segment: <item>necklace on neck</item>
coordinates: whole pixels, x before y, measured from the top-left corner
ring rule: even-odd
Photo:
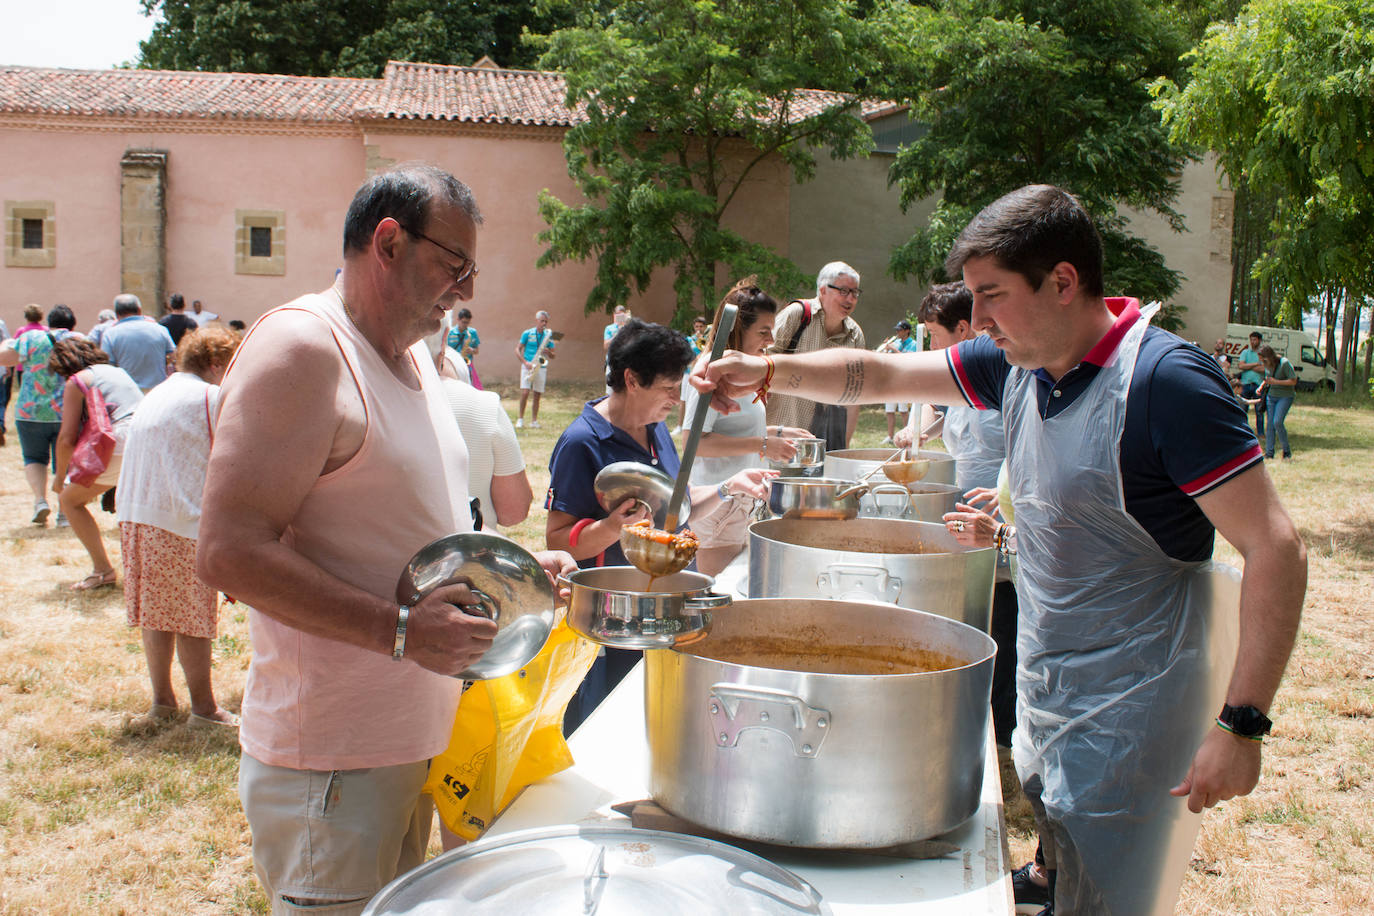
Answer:
[[[360,332],[362,330],[361,325],[351,311],[341,291],[336,289],[335,292],[338,297],[346,317]]]

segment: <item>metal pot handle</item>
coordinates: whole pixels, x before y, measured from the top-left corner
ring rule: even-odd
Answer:
[[[905,485],[891,482],[869,487],[869,494],[873,499],[874,505],[880,516],[884,516],[887,509],[894,508],[893,504],[884,505],[883,496],[897,496],[894,517],[902,517],[910,506],[911,498],[911,493]]]
[[[825,598],[844,600],[857,591],[863,596],[880,602],[895,603],[902,592],[903,581],[900,577],[894,576],[884,567],[858,564],[835,564],[828,567],[817,576],[817,587]]]
[[[727,594],[720,594],[709,593],[701,595],[689,596],[684,602],[686,609],[694,611],[699,610],[707,610],[725,607],[732,604],[733,598]]]
[[[796,756],[815,758],[831,726],[831,714],[826,710],[810,706],[798,696],[779,689],[722,682],[713,685],[707,701],[707,711],[712,721],[717,747],[736,747],[740,732],[753,728],[769,729],[785,735],[792,743]]]
[[[870,491],[870,485],[866,482],[859,482],[843,489],[842,490],[837,486],[833,499],[837,501],[846,499],[853,495],[866,493]]]

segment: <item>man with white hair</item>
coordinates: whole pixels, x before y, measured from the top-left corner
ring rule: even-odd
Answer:
[[[552,332],[548,330],[549,315],[547,311],[541,310],[536,313],[535,326],[523,332],[516,349],[517,355],[521,362],[519,416],[516,423],[517,428],[523,427],[525,408],[532,389],[533,401],[531,423],[531,428],[541,428],[538,420],[540,400],[546,384],[546,360],[554,358]]]
[[[169,375],[169,360],[177,347],[167,329],[142,313],[140,300],[135,294],[123,293],[114,298],[113,305],[117,321],[102,334],[100,346],[108,356],[111,364],[126,371],[145,394]]]
[[[778,314],[774,334],[776,343],[770,353],[808,353],[830,348],[866,348],[864,332],[852,316],[861,293],[859,273],[842,260],[825,264],[818,276],[815,299],[794,300]],[[767,403],[767,424],[806,428],[827,441],[827,449],[846,448],[853,434],[858,416],[858,406],[843,407],[821,403],[775,392]]]
[[[97,322],[89,332],[88,337],[99,346],[104,332],[116,322],[116,316],[113,309],[107,308],[101,310],[97,316]]]

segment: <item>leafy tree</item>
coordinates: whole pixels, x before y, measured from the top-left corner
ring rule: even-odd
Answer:
[[[140,66],[147,68],[275,73],[299,75],[379,77],[388,59],[467,65],[486,54],[505,67],[532,66],[538,52],[522,43],[522,30],[548,31],[564,23],[565,15],[559,11],[539,12],[534,5],[485,0],[457,3],[444,0],[139,0],[146,16],[162,15],[150,38],[141,44]]]
[[[893,254],[890,267],[895,276],[943,280],[943,260],[956,235],[976,212],[1003,194],[1029,183],[1052,183],[1073,191],[1094,217],[1104,240],[1107,291],[1165,300],[1177,290],[1179,274],[1166,266],[1160,254],[1131,233],[1120,208],[1157,212],[1177,231],[1184,223],[1173,205],[1179,193],[1177,176],[1189,153],[1168,137],[1150,103],[1147,88],[1152,77],[1176,75],[1184,41],[1175,13],[1140,0],[1002,0],[991,3],[943,0],[930,7],[897,1],[876,10],[871,17],[888,37],[883,83],[876,91],[910,102],[913,117],[929,127],[924,136],[900,150],[891,172],[904,206],[943,191],[929,224]],[[1166,312],[1166,326],[1182,322]]]
[[[585,304],[588,312],[607,310],[646,288],[655,268],[673,269],[678,318],[715,302],[716,266],[725,264],[731,278],[753,273],[774,289],[798,288],[805,280],[790,261],[726,228],[723,219],[744,185],[768,157],[779,157],[800,181],[813,175],[815,147],[828,146],[835,158],[864,154],[871,146],[871,131],[856,115],[856,101],[834,98],[825,109],[810,113],[815,98],[797,87],[820,86],[857,88],[857,60],[866,59],[867,27],[852,16],[845,0],[629,0],[603,13],[595,3],[577,0],[577,26],[551,34],[542,66],[564,72],[568,106],[584,108],[587,120],[569,130],[564,143],[570,173],[587,202],[569,204],[544,191],[539,209],[548,226],[539,238],[548,245],[539,266],[596,259],[596,282]]]
[[[1190,55],[1189,82],[1183,87],[1162,79],[1154,86],[1165,121],[1174,137],[1215,148],[1224,168],[1241,189],[1273,200],[1267,248],[1255,263],[1254,276],[1287,291],[1283,317],[1293,321],[1313,300],[1346,305],[1345,326],[1350,331],[1362,305],[1374,292],[1374,80],[1374,5],[1367,0],[1252,0],[1231,24],[1214,27]],[[1347,355],[1353,352],[1353,334],[1347,334],[1338,369],[1343,373]]]

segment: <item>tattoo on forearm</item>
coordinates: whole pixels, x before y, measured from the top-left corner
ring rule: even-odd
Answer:
[[[864,374],[864,365],[861,359],[853,359],[846,362],[846,376],[844,389],[838,400],[839,404],[852,404],[857,402],[863,390]]]
[[[802,380],[802,376],[797,374],[793,374],[788,377],[786,384],[789,389],[797,389],[800,385]]]

